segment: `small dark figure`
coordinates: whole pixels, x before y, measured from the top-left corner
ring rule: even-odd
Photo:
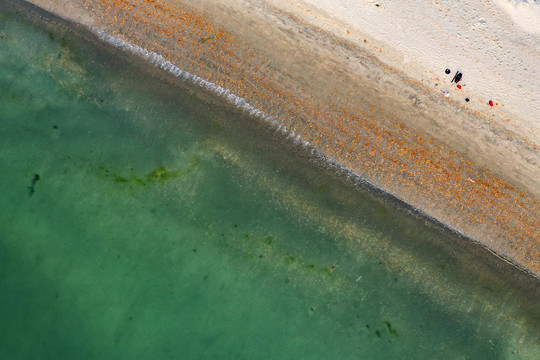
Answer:
[[[445,71],[446,74],[450,74],[451,70],[447,68]]]
[[[451,82],[453,82],[458,83],[461,79],[463,74],[458,71],[457,71]]]

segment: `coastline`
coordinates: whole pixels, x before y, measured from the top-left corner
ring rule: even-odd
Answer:
[[[267,114],[276,125],[292,131],[289,136],[308,143],[334,166],[342,167],[359,179],[364,180],[445,226],[473,239],[493,253],[538,278],[539,274],[538,256],[539,244],[537,221],[534,215],[538,210],[537,196],[529,193],[535,189],[527,189],[500,179],[498,172],[482,168],[454,149],[443,146],[424,134],[418,134],[405,126],[401,116],[375,105],[393,100],[395,94],[377,90],[377,84],[389,82],[395,88],[399,81],[408,82],[402,74],[386,71],[376,59],[367,57],[364,51],[346,43],[341,43],[327,33],[321,33],[323,40],[338,43],[333,49],[340,54],[360,54],[362,60],[371,61],[366,66],[375,77],[360,75],[364,84],[371,85],[364,91],[359,93],[356,82],[348,83],[349,73],[344,74],[339,63],[333,63],[324,49],[319,57],[329,60],[323,69],[332,68],[336,71],[321,77],[342,74],[335,80],[344,87],[331,90],[314,85],[307,90],[298,91],[298,83],[306,87],[317,83],[308,78],[295,78],[296,74],[280,73],[279,69],[289,69],[302,64],[284,64],[277,58],[268,59],[268,54],[260,55],[236,37],[214,25],[207,29],[207,35],[219,34],[218,40],[225,39],[225,47],[219,47],[217,41],[210,43],[212,55],[221,50],[222,60],[230,60],[233,53],[237,62],[195,63],[196,56],[210,55],[199,40],[200,30],[194,31],[192,45],[200,47],[199,54],[186,54],[173,47],[167,52],[167,43],[149,39],[151,34],[129,30],[129,18],[116,28],[105,9],[98,9],[103,18],[93,24],[88,24],[89,15],[74,5],[63,13],[56,11],[58,15],[73,21],[91,26],[147,50],[163,55],[163,59],[223,89],[222,95],[227,91],[234,93],[237,98],[248,102],[253,115]],[[462,201],[445,206],[439,201],[452,201],[440,190],[450,183],[459,186],[471,186],[481,181],[486,190],[458,193]],[[406,168],[419,167],[417,172],[400,177],[400,167],[391,168],[400,158],[395,154],[405,151],[404,156],[411,150],[411,144],[415,145],[413,156],[402,163]],[[457,182],[448,174],[425,185],[420,179],[424,175],[432,173],[434,168],[440,172],[448,168],[461,172]],[[456,109],[425,93],[422,104],[438,103],[446,112]],[[351,100],[364,96],[372,96],[363,109],[357,109]],[[466,203],[463,199],[476,199],[488,194],[494,199],[491,203]],[[474,222],[479,207],[487,217],[495,211],[499,218],[484,218]],[[415,159],[421,150],[425,152],[419,160],[434,159],[439,163],[429,161],[423,169]],[[223,64],[236,71],[223,76],[223,69],[215,69],[216,64]],[[255,87],[261,84],[268,84],[262,88],[271,91],[267,97]],[[418,110],[409,103],[406,115],[413,116]],[[525,202],[520,211],[510,208],[516,201]],[[506,220],[504,224],[507,228],[489,226],[501,219]],[[328,102],[329,92],[335,98],[343,99],[343,103]],[[494,137],[495,141],[500,141],[498,148],[505,148],[506,140]],[[304,50],[308,53],[320,39],[316,39]],[[247,81],[238,81],[240,75],[248,74]],[[367,135],[358,140],[353,131]],[[399,102],[393,101],[394,109],[401,110]],[[422,85],[412,84],[412,88],[422,91]],[[46,9],[45,1],[33,1]],[[202,17],[195,17],[199,24],[207,20]],[[247,61],[237,55],[248,54]],[[257,76],[250,84],[248,76]],[[388,150],[388,146],[397,145],[397,149]],[[510,137],[510,144],[516,144],[515,138]],[[99,2],[87,2],[99,7]],[[464,179],[464,173],[473,174]],[[503,204],[497,204],[502,195]],[[366,153],[359,145],[370,150]],[[238,62],[246,67],[239,69]],[[284,18],[291,20],[289,13]],[[535,154],[534,145],[530,153]],[[166,65],[167,70],[174,69]]]

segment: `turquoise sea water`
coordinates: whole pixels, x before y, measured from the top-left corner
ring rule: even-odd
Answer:
[[[467,241],[391,205],[355,186],[267,127],[210,97],[194,97],[191,91],[145,68],[136,61],[58,25],[53,25],[0,5],[0,359],[494,359],[535,359],[540,357],[538,283],[502,263],[493,263],[485,252],[469,245]]]

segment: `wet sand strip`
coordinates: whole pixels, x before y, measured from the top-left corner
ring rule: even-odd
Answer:
[[[540,236],[539,203],[531,194],[506,180],[486,167],[478,166],[464,154],[442,145],[432,137],[406,126],[397,113],[385,105],[388,99],[375,88],[379,78],[373,78],[372,85],[365,93],[365,102],[355,102],[361,94],[357,91],[352,100],[338,96],[325,96],[318,90],[310,91],[310,82],[281,71],[275,60],[256,51],[236,35],[214,23],[194,9],[164,1],[102,1],[77,1],[82,12],[92,13],[93,26],[107,33],[160,55],[180,68],[231,91],[247,101],[252,106],[277,119],[288,129],[298,135],[326,158],[350,170],[354,174],[449,227],[477,241],[505,260],[537,277],[539,273]],[[385,72],[374,58],[366,65],[374,72]],[[337,41],[328,34],[322,34],[323,38]],[[73,14],[60,14],[73,19]]]

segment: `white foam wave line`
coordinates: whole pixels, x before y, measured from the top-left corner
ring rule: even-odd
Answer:
[[[276,132],[280,132],[287,135],[286,138],[292,140],[294,144],[301,145],[307,149],[320,161],[329,166],[346,175],[353,183],[366,185],[398,200],[422,216],[442,225],[459,236],[465,237],[480,245],[497,256],[530,274],[532,273],[525,269],[520,265],[506,259],[489,248],[480,241],[441,221],[434,217],[389,193],[373,183],[361,177],[357,174],[349,169],[344,167],[315,148],[308,142],[302,139],[300,135],[290,130],[274,117],[258,109],[251,105],[244,99],[229,90],[179,68],[175,65],[157,53],[149,51],[139,46],[131,44],[121,39],[108,34],[103,31],[92,27],[92,31],[96,33],[100,39],[116,47],[134,54],[141,57],[153,65],[172,74],[178,78],[204,88],[225,99],[239,108],[247,112],[251,115],[259,118],[274,126]]]
[[[153,65],[172,74],[179,79],[190,82],[196,85],[206,89],[223,98],[237,107],[247,112],[251,115],[259,118],[271,124],[279,131],[287,134],[287,138],[292,139],[295,144],[301,144],[306,147],[311,148],[310,144],[292,131],[290,131],[276,119],[270,115],[256,108],[250,104],[244,99],[219,85],[212,83],[186,71],[181,69],[157,53],[147,50],[139,46],[131,44],[121,39],[108,34],[96,28],[91,29],[98,35],[100,39],[116,47],[134,54],[142,58]]]

